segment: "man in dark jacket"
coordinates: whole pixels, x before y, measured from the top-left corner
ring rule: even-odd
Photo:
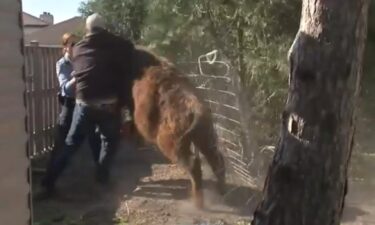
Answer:
[[[130,82],[132,79],[126,76],[131,76],[130,68],[131,56],[135,46],[129,41],[123,39],[110,33],[104,29],[104,22],[100,15],[94,14],[87,18],[86,23],[87,32],[84,38],[76,44],[73,50],[72,64],[75,72],[74,77],[76,84],[76,105],[74,110],[73,119],[62,153],[55,158],[53,165],[48,171],[42,183],[48,193],[53,193],[56,180],[64,169],[73,154],[81,145],[88,131],[94,126],[98,125],[101,136],[101,155],[106,155],[99,158],[99,165],[96,172],[98,182],[106,183],[109,178],[109,169],[118,143],[120,126],[120,113],[119,106],[123,100],[127,101],[129,96],[124,95],[124,86],[131,86],[125,82]]]

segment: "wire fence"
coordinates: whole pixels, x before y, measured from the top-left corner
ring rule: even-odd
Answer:
[[[228,60],[217,60],[218,51],[214,51],[198,58],[198,62],[186,62],[178,63],[178,67],[186,74],[205,98],[204,100],[211,109],[215,124],[215,128],[218,136],[219,142],[218,144],[225,157],[229,173],[236,176],[228,176],[235,181],[248,184],[259,184],[261,177],[260,165],[261,161],[256,142],[252,137],[250,127],[251,114],[247,99],[243,92],[239,77],[235,70]]]

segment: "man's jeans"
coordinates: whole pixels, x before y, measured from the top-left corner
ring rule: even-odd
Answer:
[[[61,152],[71,125],[72,124],[72,120],[75,104],[75,100],[72,98],[68,98],[60,96],[59,100],[61,104],[61,111],[59,116],[58,123],[56,128],[54,137],[55,139],[54,147],[50,155],[49,161],[47,167],[47,171],[53,166],[54,158]],[[100,134],[94,130],[88,130],[88,140],[92,153],[93,158],[96,164],[98,163],[100,152]]]
[[[64,147],[57,153],[52,162],[42,183],[47,188],[53,188],[56,181],[65,168],[73,154],[77,151],[82,144],[86,136],[95,130],[95,126],[98,126],[101,140],[101,153],[105,153],[104,159],[99,159],[99,170],[104,171],[106,174],[109,170],[109,167],[112,161],[118,143],[120,126],[120,115],[115,108],[115,105],[109,105],[93,106],[77,103],[74,109],[72,121],[68,134],[66,138]]]

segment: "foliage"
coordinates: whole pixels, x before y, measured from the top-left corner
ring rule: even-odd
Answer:
[[[248,92],[254,120],[252,125],[261,130],[259,137],[272,137],[267,142],[274,140],[278,133],[276,126],[285,97],[287,88],[287,79],[288,67],[286,58],[287,52],[298,27],[300,10],[300,0],[266,0],[219,0],[215,1],[207,0],[118,0],[90,0],[81,4],[80,10],[83,15],[87,15],[93,11],[101,13],[110,24],[109,29],[120,34],[127,34],[130,29],[130,37],[134,40],[155,49],[155,51],[178,63],[182,61],[195,61],[198,56],[214,49],[220,50],[230,61]]]
[[[95,12],[100,13],[105,19],[109,30],[119,35],[130,38],[137,41],[141,38],[141,31],[143,27],[144,23],[144,19],[146,15],[145,6],[146,0],[89,0],[85,2],[81,2],[79,9],[79,12],[85,17]]]
[[[84,16],[94,11],[101,13],[109,23],[109,29],[119,34],[129,36],[132,40],[152,48],[158,53],[167,57],[176,63],[184,61],[196,61],[198,56],[214,49],[218,49],[228,58],[240,77],[249,97],[249,102],[252,109],[253,119],[251,126],[258,131],[260,143],[264,144],[274,142],[278,134],[279,117],[287,94],[287,84],[288,70],[287,53],[298,28],[300,14],[301,0],[188,0],[89,0],[81,4],[80,11]],[[374,4],[372,4],[372,16],[369,20],[369,42],[375,43],[375,15]],[[375,71],[373,67],[367,66],[365,72]],[[369,44],[367,49],[374,49],[375,44]],[[367,53],[372,55],[373,50]],[[373,64],[366,60],[368,65]],[[370,79],[369,75],[364,79]]]

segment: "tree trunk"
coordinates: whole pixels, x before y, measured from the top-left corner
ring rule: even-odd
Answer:
[[[282,117],[282,124],[281,135],[273,161],[269,169],[264,189],[264,197],[254,214],[252,225],[339,225],[343,209],[344,201],[347,190],[348,165],[353,145],[355,104],[360,88],[363,56],[367,30],[367,15],[369,0],[303,0],[300,28],[290,51],[289,58],[290,64],[289,93]]]

